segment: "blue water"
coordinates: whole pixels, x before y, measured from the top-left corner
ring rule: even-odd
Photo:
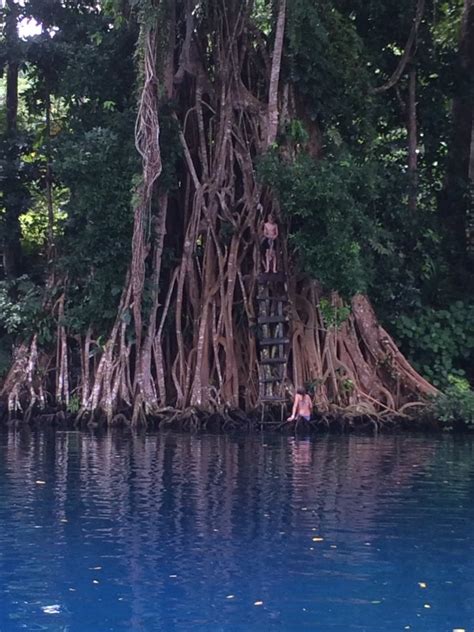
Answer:
[[[0,631],[200,631],[309,630],[313,631],[474,631],[474,441],[467,439],[407,436],[351,437],[324,437],[304,440],[272,435],[241,436],[137,435],[115,432],[100,436],[70,432],[24,432],[0,433]]]

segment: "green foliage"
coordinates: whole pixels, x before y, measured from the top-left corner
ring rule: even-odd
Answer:
[[[45,290],[33,282],[28,276],[25,275],[11,282],[4,281],[0,282],[0,329],[6,333],[8,343],[18,337],[27,337],[36,332],[39,343],[47,346],[53,339],[55,325],[50,315],[44,311]],[[5,356],[6,351],[4,346],[3,356]]]
[[[271,32],[272,28],[272,4],[267,0],[255,0],[253,7],[252,16],[252,20],[257,27],[264,33],[268,36]]]
[[[68,15],[71,19],[76,11],[71,7],[56,18],[61,27],[53,42],[62,59],[63,69],[55,86],[56,93],[67,113],[61,120],[61,124],[52,143],[54,176],[68,193],[67,199],[56,198],[56,218],[59,208],[66,217],[61,226],[61,235],[58,241],[58,272],[68,279],[66,313],[67,325],[75,332],[83,332],[90,324],[104,332],[114,318],[129,260],[133,217],[132,200],[133,177],[139,170],[139,163],[134,144],[135,98],[134,88],[135,76],[133,54],[138,32],[126,22],[111,29],[107,16],[96,10],[75,16],[73,21],[62,22]]]
[[[281,160],[272,152],[262,160],[259,166],[260,177],[274,188],[278,194],[285,220],[290,224],[290,241],[302,267],[306,272],[317,278],[329,289],[337,290],[348,297],[359,291],[366,291],[370,284],[372,272],[371,257],[372,244],[380,237],[371,217],[369,205],[372,196],[376,196],[376,173],[369,162],[360,162],[348,155],[316,161],[302,154],[292,164]]]
[[[348,378],[344,378],[340,383],[340,387],[342,391],[346,394],[351,394],[354,390],[356,386],[355,385],[352,379]]]
[[[334,2],[310,2],[306,0],[292,0],[288,5],[288,20],[287,31],[288,43],[287,70],[290,80],[297,86],[299,94],[304,98],[307,112],[310,118],[316,121],[326,130],[333,128],[339,130],[347,139],[362,140],[371,124],[367,114],[370,104],[368,75],[362,40],[357,33],[350,15],[345,14]]]
[[[472,375],[474,340],[474,304],[457,301],[445,309],[436,310],[428,307],[422,308],[412,316],[402,315],[393,324],[395,335],[403,350],[414,365],[424,377],[440,388],[447,388],[454,377],[462,377],[468,375],[472,380]]]
[[[26,276],[22,276],[15,281],[10,283],[5,281],[0,283],[0,325],[5,329],[8,334],[19,334],[26,331],[33,332],[42,309],[42,290],[37,286]],[[15,294],[15,301],[10,297]]]
[[[68,407],[67,405],[67,410],[69,413],[76,414],[78,413],[81,407],[81,403],[80,399],[78,395],[74,393],[70,396]]]
[[[465,426],[470,429],[474,429],[474,391],[470,389],[469,384],[466,380],[458,378],[450,378],[449,385],[442,394],[433,399],[432,408],[435,417],[443,423],[448,430],[455,426]]]
[[[337,330],[346,321],[350,314],[351,310],[350,306],[343,305],[341,306],[332,305],[328,299],[322,298],[319,303],[319,308],[325,325],[328,329],[333,328]]]
[[[65,136],[58,147],[58,159],[57,172],[70,191],[70,198],[66,208],[68,217],[62,242],[63,252],[59,265],[71,278],[68,295],[69,300],[68,311],[70,325],[76,330],[87,328],[88,324],[100,324],[104,327],[114,316],[129,259],[132,224],[131,195],[131,183],[135,165],[128,156],[134,156],[130,140],[132,132],[132,120],[130,116],[127,121],[118,121],[118,127],[94,128],[84,133]],[[124,156],[123,149],[124,144],[129,146],[130,154]]]
[[[21,228],[23,252],[27,255],[34,255],[42,250],[47,242],[48,224],[48,210],[44,192],[32,187],[31,192],[31,205],[27,212],[21,215],[19,219]],[[63,233],[64,224],[67,218],[67,214],[64,209],[68,199],[69,194],[66,188],[58,189],[54,192],[54,218],[53,233],[56,238],[60,237]]]
[[[285,128],[281,137],[293,143],[298,150],[303,145],[308,142],[309,136],[304,124],[301,120],[297,119],[292,119],[286,123]]]
[[[118,7],[102,7],[92,0],[82,0],[72,3],[45,3],[40,0],[27,0],[22,13],[43,25],[43,32],[28,39],[22,47],[23,60],[20,105],[22,134],[15,139],[17,160],[7,164],[12,174],[3,193],[17,195],[25,265],[37,287],[26,292],[23,287],[3,288],[4,311],[2,325],[6,332],[25,335],[36,325],[43,337],[49,336],[49,328],[41,324],[41,289],[49,272],[44,256],[48,216],[45,191],[46,162],[49,155],[52,165],[57,279],[67,279],[66,319],[73,332],[81,331],[91,324],[101,329],[107,328],[114,317],[129,260],[133,211],[131,207],[133,177],[140,169],[134,145],[134,128],[136,103],[134,54],[138,31],[134,21],[119,21],[112,28],[110,12]],[[46,133],[46,105],[51,102],[51,139]],[[5,221],[0,228],[6,233],[9,228]],[[164,136],[171,136],[165,129]]]

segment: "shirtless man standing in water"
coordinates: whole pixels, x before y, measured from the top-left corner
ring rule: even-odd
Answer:
[[[264,239],[262,244],[265,251],[265,273],[270,273],[270,265],[272,268],[272,272],[277,273],[277,267],[275,243],[279,233],[277,225],[272,214],[270,213],[267,220],[263,226],[263,235]]]
[[[288,421],[293,421],[299,418],[301,418],[307,421],[310,421],[312,412],[312,401],[310,397],[304,388],[298,388],[295,396],[294,403],[292,411],[292,415],[288,419]]]

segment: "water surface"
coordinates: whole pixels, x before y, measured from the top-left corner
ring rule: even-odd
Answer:
[[[111,433],[97,436],[75,432],[21,432],[0,433],[0,632],[23,630],[83,632],[132,631],[304,630],[350,632],[474,630],[474,441],[465,438],[400,436],[360,437],[320,437],[302,440],[272,435],[216,436]]]

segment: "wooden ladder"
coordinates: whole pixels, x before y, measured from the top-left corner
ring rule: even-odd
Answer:
[[[259,351],[259,401],[262,411],[262,423],[263,421],[266,407],[280,405],[280,411],[282,421],[286,399],[284,389],[284,384],[286,377],[290,341],[289,336],[288,300],[286,275],[282,273],[263,273],[258,276],[258,292],[257,296],[258,308],[257,314]]]

